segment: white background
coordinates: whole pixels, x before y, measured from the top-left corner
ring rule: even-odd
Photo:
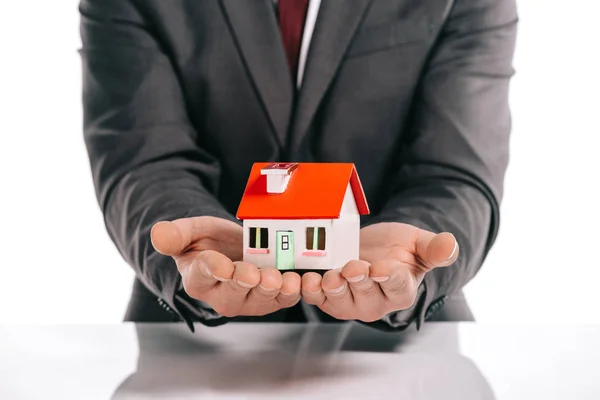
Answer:
[[[514,119],[511,162],[507,176],[500,235],[480,274],[467,287],[467,296],[479,322],[556,322],[573,323],[600,322],[600,215],[599,208],[600,83],[600,3],[594,0],[521,0],[519,6],[521,21],[515,65],[517,73],[512,82],[511,101]],[[81,131],[81,70],[78,52],[79,42],[77,0],[35,1],[4,1],[0,2],[0,251],[0,323],[100,323],[121,322],[134,276],[105,233],[103,220],[96,203]]]

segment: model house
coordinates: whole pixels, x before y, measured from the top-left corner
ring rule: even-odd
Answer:
[[[255,163],[252,168],[246,188],[237,213],[237,218],[243,221],[243,243],[244,260],[260,267],[275,267],[281,270],[331,269],[344,266],[349,260],[358,259],[359,249],[360,215],[369,214],[368,204],[354,164],[347,163]]]

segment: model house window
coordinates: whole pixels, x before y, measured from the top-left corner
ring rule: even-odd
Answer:
[[[315,228],[311,227],[306,229],[306,246],[307,250],[319,250],[324,251],[325,249],[326,237],[325,228],[321,227]]]
[[[250,242],[248,247],[253,248],[268,249],[268,228],[261,228],[251,227],[250,230],[249,240]]]

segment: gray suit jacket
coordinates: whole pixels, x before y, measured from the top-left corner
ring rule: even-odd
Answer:
[[[390,221],[406,222],[432,231],[451,231],[461,244],[461,254],[455,266],[428,274],[412,309],[392,314],[373,325],[385,329],[402,329],[413,322],[422,323],[476,275],[497,234],[511,123],[508,100],[517,22],[515,0],[323,0],[313,36],[301,90],[296,93],[283,50],[272,0],[84,0],[80,1],[83,72],[84,133],[98,198],[109,234],[137,275],[137,286],[146,291],[142,303],[157,302],[188,323],[196,319],[211,325],[228,321],[184,295],[174,261],[155,252],[148,237],[154,222],[192,216],[209,215],[233,220],[253,161],[355,162],[373,212],[362,224]]]

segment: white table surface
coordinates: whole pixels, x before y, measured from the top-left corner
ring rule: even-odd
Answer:
[[[259,324],[238,323],[211,329],[198,324],[194,335],[182,324],[137,324],[68,326],[0,325],[0,399],[59,399],[63,400],[108,399],[402,399],[518,400],[523,399],[560,400],[600,399],[600,326],[532,325],[483,325],[472,323],[429,323],[419,332],[387,334],[356,324],[331,325]]]

